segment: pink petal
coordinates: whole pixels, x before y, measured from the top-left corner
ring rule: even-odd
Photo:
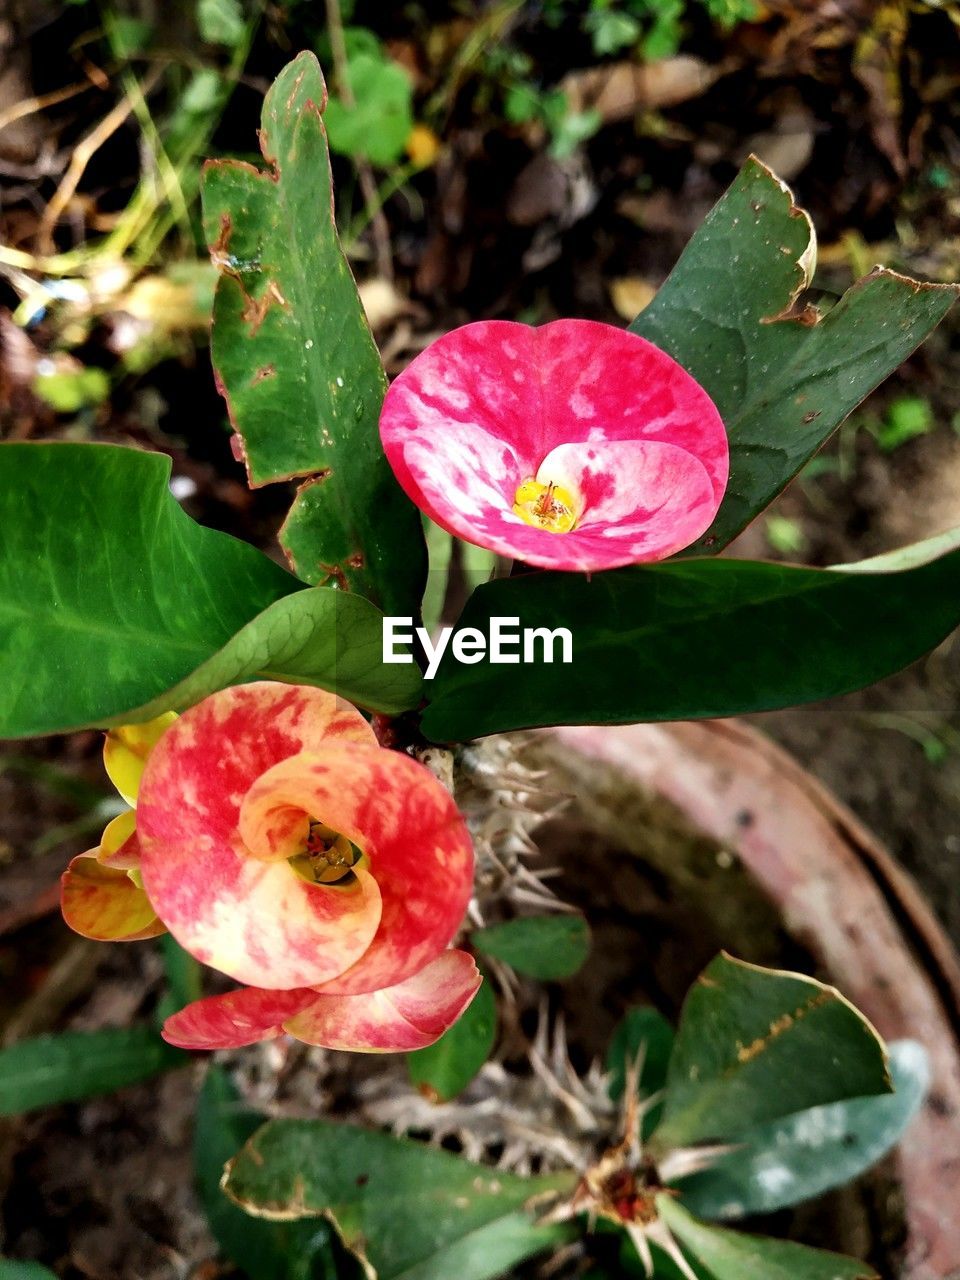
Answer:
[[[269,862],[252,855],[238,835],[240,808],[251,785],[281,759],[334,742],[362,744],[362,754],[376,741],[371,728],[350,705],[322,690],[263,682],[220,691],[187,712],[164,735],[151,754],[141,782],[137,814],[145,888],[158,913],[179,942],[196,957],[242,982],[273,990],[318,985],[342,973],[367,950],[380,922],[380,895],[373,878],[359,868],[350,886],[309,884],[286,862]]]
[[[309,989],[277,991],[247,987],[225,994],[196,1001],[167,1019],[162,1030],[163,1038],[170,1043],[186,1049],[206,1050],[243,1047],[282,1034],[284,1021],[296,1014],[316,1000],[316,993]]]
[[[382,897],[382,914],[375,938],[354,965],[337,977],[312,984],[338,995],[373,991],[399,983],[428,965],[448,946],[460,926],[472,889],[473,851],[465,823],[448,792],[426,768],[405,755],[390,750],[334,746],[279,763],[250,787],[241,816],[241,829],[263,839],[271,849],[288,836],[291,812],[307,812],[360,847]],[[277,814],[277,830],[271,830],[271,813]]]
[[[634,334],[591,321],[563,320],[537,328],[501,321],[475,323],[447,334],[418,356],[389,389],[381,418],[381,436],[388,459],[408,495],[440,525],[467,540],[544,567],[590,570],[662,558],[696,539],[713,522],[728,476],[728,440],[717,410],[703,388],[665,353]],[[617,538],[609,508],[603,516],[586,508],[580,525],[573,533],[557,534],[529,526],[511,511],[517,485],[538,473],[546,457],[562,446],[609,446],[647,444],[646,461],[658,457],[651,444],[668,445],[690,457],[690,464],[653,462],[654,474],[670,491],[654,494],[652,477],[645,481],[643,495],[630,505],[630,532]],[[627,454],[599,450],[580,467],[619,467]],[[633,451],[630,472],[638,476],[640,455]],[[638,512],[648,513],[641,529]]]
[[[341,996],[323,995],[307,1008],[284,1022],[284,1030],[307,1043],[335,1049],[371,1052],[404,1052],[422,1048],[434,1042],[460,1017],[474,997],[482,981],[472,957],[461,951],[448,951],[414,976],[394,986],[362,995]]]

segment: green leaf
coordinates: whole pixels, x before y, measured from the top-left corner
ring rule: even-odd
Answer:
[[[0,1280],[57,1280],[55,1273],[39,1263],[34,1262],[0,1258]]]
[[[628,1070],[639,1057],[641,1064],[638,1093],[643,1100],[664,1089],[675,1036],[672,1026],[657,1010],[647,1007],[630,1009],[614,1030],[606,1055],[606,1068],[610,1075],[610,1094],[613,1099],[618,1100],[623,1097]],[[662,1115],[662,1104],[658,1104],[645,1113],[642,1120],[642,1135],[645,1140],[656,1129]]]
[[[845,1185],[876,1163],[897,1142],[922,1103],[930,1081],[927,1054],[917,1042],[903,1041],[889,1045],[891,1075],[896,1093],[845,1101],[814,1108],[760,1127],[742,1136],[744,1144],[705,1170],[678,1183],[684,1206],[703,1218],[727,1219],[772,1212],[811,1199],[834,1187]]]
[[[276,601],[227,642],[225,646],[173,688],[136,711],[114,719],[136,722],[146,721],[166,710],[180,710],[193,705],[212,691],[259,676],[282,681],[314,685],[333,691],[360,706],[390,715],[416,707],[421,699],[422,676],[415,663],[394,665],[382,663],[382,613],[363,596],[315,586]]]
[[[496,1002],[489,980],[485,978],[476,996],[464,1014],[431,1046],[408,1054],[407,1063],[410,1079],[425,1095],[438,1102],[448,1101],[465,1089],[489,1057],[496,1039],[498,1016]]]
[[[15,1115],[39,1108],[107,1093],[148,1079],[164,1071],[188,1063],[188,1055],[167,1045],[153,1028],[144,1026],[52,1035],[22,1041],[0,1051],[0,1115]]]
[[[269,604],[301,587],[297,580],[255,549],[228,536],[193,523],[169,492],[170,461],[168,457],[105,444],[0,444],[0,737],[55,733],[105,723],[163,693],[192,672]]]
[[[543,981],[567,978],[576,973],[586,961],[590,947],[590,931],[585,919],[578,915],[554,914],[517,919],[474,931],[469,938],[475,949],[505,963],[522,974]]]
[[[958,293],[955,286],[923,284],[879,268],[854,286],[815,324],[813,312],[788,315],[813,273],[816,245],[810,217],[793,204],[791,192],[771,171],[752,157],[690,242],[668,280],[630,328],[668,352],[702,384],[714,400],[727,427],[732,455],[728,490],[713,526],[694,548],[716,550],[727,543],[774,498],[863,398],[906,359],[950,309]]]
[[[812,1107],[891,1091],[884,1045],[871,1025],[838,991],[806,976],[749,965],[722,953],[705,969],[686,998],[669,1067],[663,1120],[653,1139],[659,1151],[710,1141],[738,1140],[754,1127]]]
[[[198,1192],[209,1226],[222,1253],[254,1280],[324,1280],[338,1275],[332,1255],[332,1231],[325,1221],[315,1219],[302,1222],[267,1222],[250,1216],[231,1202],[219,1187],[225,1165],[263,1123],[263,1117],[243,1105],[227,1074],[214,1066],[208,1072],[198,1100],[194,1146],[194,1160]]]
[[[703,1224],[689,1214],[669,1196],[661,1194],[656,1202],[659,1214],[683,1248],[694,1260],[708,1269],[713,1280],[877,1280],[874,1272],[867,1265],[846,1257],[793,1243],[747,1235]]]
[[[264,1125],[230,1164],[224,1187],[229,1196],[249,1212],[280,1220],[325,1216],[332,1221],[347,1246],[367,1262],[370,1280],[494,1280],[520,1261],[576,1235],[575,1228],[536,1224],[526,1207],[533,1198],[546,1192],[571,1193],[577,1179],[574,1173],[526,1179],[475,1165],[442,1151],[377,1132],[327,1122],[280,1119]]]
[[[239,0],[197,0],[196,14],[201,37],[205,42],[235,48],[243,41],[246,31],[243,11]]]
[[[304,52],[282,71],[263,106],[261,145],[270,168],[264,171],[233,161],[213,161],[206,166],[203,188],[204,227],[221,274],[214,304],[212,356],[254,487],[292,477],[306,477],[281,536],[298,574],[308,582],[344,585],[373,599],[390,614],[413,615],[423,591],[425,556],[419,513],[402,493],[383,455],[377,423],[387,380],[334,224],[331,171],[322,116],[327,92],[314,55]]]
[[[156,1022],[161,1026],[166,1019],[203,996],[203,971],[200,962],[178,944],[171,934],[167,933],[158,938],[163,959],[167,990],[155,1014]]]
[[[520,628],[570,629],[574,661],[550,664],[461,666],[449,648],[427,693],[432,699],[423,719],[424,732],[435,741],[465,740],[475,736],[538,725],[624,723],[728,716],[804,703],[853,691],[901,669],[940,643],[960,622],[960,551],[903,572],[855,573],[725,559],[679,561],[602,573],[590,578],[564,573],[535,573],[482,585],[472,595],[457,625],[476,627],[488,635],[490,617],[518,618]]]
[[[60,370],[38,374],[33,381],[32,390],[41,399],[59,413],[76,413],[83,408],[96,406],[103,403],[110,395],[110,380],[102,369],[81,367],[73,370]]]
[[[368,160],[378,166],[390,166],[401,158],[414,123],[412,107],[413,88],[410,78],[401,66],[387,57],[360,51],[349,58],[347,77],[353,101],[349,106],[342,97],[332,97],[326,109],[326,122],[331,149],[337,153]]]

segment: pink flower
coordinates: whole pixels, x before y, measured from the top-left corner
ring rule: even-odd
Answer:
[[[630,332],[592,321],[561,320],[536,328],[504,321],[477,322],[446,334],[421,353],[389,388],[379,426],[386,455],[407,495],[439,525],[467,541],[540,567],[586,572],[663,559],[694,542],[714,521],[728,478],[728,443],[720,416],[705,390],[667,354]]]
[[[190,1048],[234,1047],[287,1032],[311,1044],[365,1051],[400,1051],[429,1045],[460,1016],[478,989],[480,978],[470,956],[447,949],[462,920],[472,887],[473,854],[466,827],[450,796],[429,771],[409,757],[380,747],[359,711],[319,689],[262,682],[217,692],[180,717],[153,746],[140,780],[136,814],[142,887],[156,915],[190,954],[248,986],[194,1003],[168,1020],[163,1033],[170,1042]]]

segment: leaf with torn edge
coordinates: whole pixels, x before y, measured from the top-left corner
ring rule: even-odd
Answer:
[[[212,358],[253,487],[288,478],[306,478],[280,537],[297,573],[308,582],[341,585],[368,596],[391,614],[415,614],[424,583],[425,555],[419,514],[397,485],[380,445],[377,421],[387,381],[334,222],[332,180],[323,119],[327,93],[317,59],[305,51],[283,70],[264,100],[260,139],[267,170],[231,160],[207,162],[203,185],[204,226],[213,260],[221,272],[215,299],[212,335]]]
[[[324,1280],[336,1272],[331,1228],[323,1220],[271,1223],[244,1213],[224,1195],[219,1186],[225,1164],[264,1121],[264,1117],[245,1106],[227,1074],[215,1065],[208,1070],[197,1103],[194,1149],[194,1169],[199,1199],[213,1235],[224,1255],[240,1267],[251,1280]]]
[[[704,1224],[689,1214],[667,1194],[657,1198],[657,1208],[660,1216],[682,1248],[699,1265],[707,1269],[713,1280],[878,1280],[871,1267],[854,1259],[793,1243],[749,1235]]]
[[[226,1194],[249,1213],[279,1221],[322,1216],[332,1221],[347,1246],[364,1262],[370,1280],[494,1280],[522,1260],[576,1236],[576,1227],[537,1224],[532,1201],[572,1191],[577,1179],[574,1172],[528,1179],[475,1165],[447,1153],[378,1132],[317,1120],[278,1119],[265,1124],[229,1164],[223,1185]]]
[[[801,306],[801,295],[812,279],[816,256],[815,233],[808,214],[794,205],[790,189],[759,161],[752,157],[697,231],[664,285],[630,328],[669,353],[702,384],[714,400],[728,429],[731,467],[728,489],[713,526],[686,554],[720,550],[773,499],[859,403],[910,355],[947,313],[957,297],[958,286],[920,283],[880,267],[852,286],[822,319],[813,307]]]
[[[835,989],[806,976],[751,965],[721,953],[701,974],[684,1003],[668,1072],[663,1120],[651,1140],[659,1153],[706,1141],[736,1141],[751,1128],[814,1106],[892,1092],[884,1044],[870,1023]]]

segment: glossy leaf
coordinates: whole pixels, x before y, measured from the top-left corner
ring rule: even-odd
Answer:
[[[817,250],[810,218],[793,204],[791,191],[759,161],[752,157],[689,243],[666,283],[630,328],[668,352],[702,384],[716,404],[728,429],[731,471],[726,495],[713,526],[696,546],[714,551],[722,547],[774,498],[859,402],[911,354],[949,310],[958,295],[956,286],[923,284],[879,268],[853,286],[818,322],[814,311],[800,308],[797,299],[812,277]]]
[[[169,492],[170,460],[164,456],[104,444],[0,444],[0,737],[30,736],[118,722],[189,675],[268,605],[298,589],[298,581],[251,546],[193,523]]]
[[[279,599],[241,629],[223,647],[171,690],[125,716],[128,722],[146,721],[166,709],[184,710],[213,691],[257,677],[317,686],[339,694],[356,705],[381,713],[394,714],[417,706],[421,698],[421,673],[416,665],[382,663],[382,614],[370,601],[358,595],[329,588],[310,588]]]
[[[427,690],[431,703],[424,714],[424,732],[435,741],[451,741],[524,727],[555,724],[625,723],[729,716],[820,700],[866,686],[906,666],[940,643],[960,622],[960,551],[902,572],[849,573],[759,562],[712,559],[681,561],[598,574],[590,580],[574,574],[539,573],[491,582],[474,591],[457,625],[477,627],[487,636],[491,617],[518,619],[520,628],[570,629],[574,661],[563,665],[557,643],[552,664],[538,661],[521,665],[459,664],[449,648]]]
[[[208,1072],[198,1099],[194,1145],[194,1161],[199,1197],[212,1232],[223,1254],[241,1267],[252,1280],[326,1280],[337,1273],[332,1263],[333,1233],[326,1222],[315,1218],[299,1222],[266,1222],[244,1213],[219,1188],[225,1165],[263,1122],[263,1117],[244,1106],[226,1073],[214,1066]]]
[[[471,935],[471,942],[475,949],[505,963],[521,974],[543,981],[563,979],[574,975],[585,964],[590,948],[590,931],[585,919],[578,915],[555,914],[520,918],[474,931]]]
[[[478,1166],[441,1151],[381,1133],[323,1121],[275,1120],[264,1126],[232,1161],[224,1185],[228,1195],[249,1212],[281,1220],[325,1215],[333,1222],[347,1246],[365,1261],[372,1280],[494,1280],[520,1261],[571,1238],[575,1231],[568,1226],[538,1225],[525,1207],[532,1198],[547,1191],[571,1192],[577,1179],[574,1173],[527,1179]]]
[[[664,1089],[675,1036],[672,1026],[657,1010],[649,1007],[630,1009],[615,1029],[606,1053],[606,1068],[610,1075],[610,1094],[617,1101],[623,1096],[628,1071],[639,1058],[641,1066],[638,1084],[640,1097],[646,1099]],[[649,1137],[662,1117],[662,1104],[658,1103],[642,1116],[642,1137]]]
[[[497,1030],[497,1007],[490,983],[486,978],[464,1014],[432,1046],[410,1053],[407,1057],[408,1070],[412,1082],[432,1101],[443,1102],[450,1100],[465,1089],[487,1060],[494,1046]]]
[[[188,1063],[188,1056],[166,1045],[152,1027],[108,1028],[91,1032],[71,1032],[21,1041],[0,1051],[0,1115],[15,1115],[39,1108],[107,1093],[148,1079],[163,1071]]]
[[[253,486],[293,477],[306,478],[281,537],[297,572],[308,582],[345,585],[370,597],[392,614],[414,614],[422,589],[426,563],[419,515],[399,490],[381,450],[377,421],[387,381],[334,222],[330,165],[322,116],[327,93],[316,57],[304,52],[283,70],[264,101],[260,139],[267,170],[232,161],[209,162],[203,184],[204,224],[212,255],[221,272],[215,300],[212,339],[213,360]]]
[[[733,1219],[759,1213],[769,1213],[812,1198],[853,1180],[879,1160],[899,1139],[921,1105],[929,1083],[929,1063],[921,1045],[906,1040],[889,1045],[891,1075],[896,1093],[835,1103],[802,1112],[757,1128],[741,1138],[744,1144],[707,1169],[678,1183],[684,1205],[699,1216],[717,1219]]]
[[[663,1121],[653,1139],[659,1151],[706,1141],[740,1140],[752,1128],[811,1107],[891,1091],[884,1044],[868,1021],[836,990],[804,975],[760,968],[721,954],[703,971],[685,1000],[669,1069]]]
[[[685,1252],[710,1272],[711,1280],[877,1280],[874,1271],[865,1264],[843,1256],[789,1242],[754,1236],[706,1225],[689,1214],[669,1195],[660,1195],[656,1201],[659,1213]]]

